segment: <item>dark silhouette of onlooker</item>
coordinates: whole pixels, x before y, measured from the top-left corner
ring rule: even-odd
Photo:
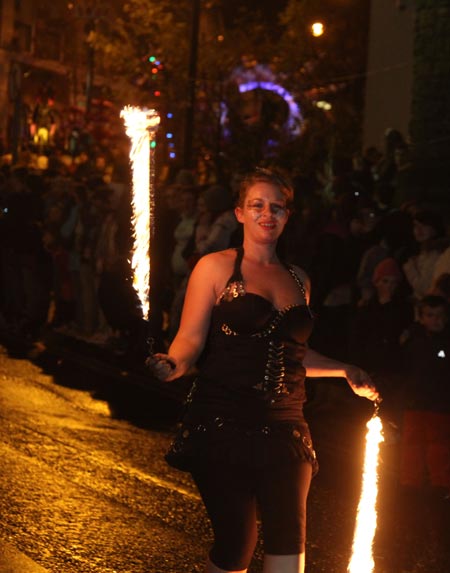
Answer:
[[[172,272],[170,262],[175,243],[174,230],[179,221],[180,217],[178,206],[182,185],[170,184],[156,189],[156,194],[150,247],[151,267],[150,290],[151,323],[154,339],[162,339],[165,326],[165,318],[169,312],[173,297],[173,287]]]
[[[423,487],[429,478],[431,486],[444,489],[446,493],[450,493],[450,335],[448,327],[448,307],[446,299],[435,295],[427,295],[418,304],[418,319],[411,328],[403,344],[403,349],[405,369],[403,441],[400,481],[402,485],[414,487]]]
[[[118,349],[125,351],[129,349],[131,342],[137,344],[142,333],[142,321],[143,317],[140,302],[132,286],[132,274],[129,262],[130,242],[125,223],[120,217],[114,204],[112,189],[106,185],[96,190],[96,200],[102,221],[99,231],[95,254],[99,304],[106,321],[104,332],[107,341]]]
[[[185,277],[176,289],[170,315],[169,339],[173,336],[178,327],[188,279],[190,273],[201,256],[228,248],[231,243],[233,235],[237,228],[238,224],[233,208],[233,201],[231,193],[227,187],[223,185],[216,184],[206,188],[197,198],[196,219],[191,237],[185,246],[182,255],[189,269]]]
[[[40,226],[40,219],[43,211],[41,189],[36,179],[31,181],[28,169],[24,167],[19,167],[12,170],[4,185],[3,211],[0,223],[0,243],[3,295],[2,312],[9,331],[25,337],[35,337],[47,318],[51,272],[47,255],[43,247]]]
[[[186,251],[193,237],[198,216],[197,205],[197,199],[198,191],[197,187],[183,187],[180,191],[178,207],[179,207],[179,219],[173,233],[174,241],[174,247],[170,259],[170,266],[172,274],[172,284],[173,294],[169,314],[169,322],[167,330],[170,339],[174,336],[177,330],[180,317],[185,288],[185,281],[190,272],[190,266],[186,255]]]
[[[179,193],[179,220],[174,230],[174,246],[170,261],[173,277],[173,285],[176,290],[190,270],[184,255],[185,250],[194,233],[195,226],[197,219],[197,195],[198,191],[196,187],[183,187]]]
[[[358,289],[359,304],[363,304],[373,296],[375,292],[375,287],[373,283],[373,276],[376,266],[383,260],[390,257],[394,258],[399,264],[403,263],[410,252],[413,244],[412,225],[411,219],[409,215],[403,211],[397,210],[383,216],[379,220],[376,228],[377,242],[369,247],[363,254],[360,263],[356,278],[356,282]]]
[[[200,257],[206,254],[229,248],[233,233],[237,230],[238,223],[234,213],[232,197],[230,191],[224,186],[216,184],[207,188],[199,197],[197,203],[197,211],[198,215],[194,233],[184,253],[190,267],[191,268]],[[203,202],[205,209],[200,219],[200,207]]]
[[[374,170],[374,173],[376,184],[391,184],[397,172],[396,155],[396,150],[405,146],[405,140],[402,134],[397,129],[389,128],[385,131],[384,138],[384,148],[383,153]]]
[[[321,352],[326,353],[336,359],[344,361],[348,360],[348,331],[352,310],[356,296],[356,288],[355,279],[362,255],[375,240],[374,230],[377,219],[377,214],[370,200],[357,200],[351,195],[343,195],[338,200],[329,222],[324,228],[316,243],[316,251],[309,270],[313,284],[318,285],[311,295],[312,305],[317,313],[315,328],[311,337],[311,342]]]
[[[450,369],[450,332],[448,326],[449,311],[447,300],[434,295],[427,295],[418,303],[417,322],[412,326],[404,343],[404,409],[401,436],[399,482],[402,489],[403,542],[404,558],[418,561],[429,547],[433,553],[439,547],[449,559],[448,530],[450,523]]]
[[[413,296],[415,300],[419,300],[429,291],[432,286],[433,277],[435,266],[441,254],[448,244],[448,240],[445,236],[445,227],[444,222],[440,214],[432,210],[424,208],[416,211],[413,215],[413,232],[415,240],[415,248],[413,254],[407,259],[403,265],[403,270],[407,280],[411,287]]]
[[[87,151],[81,150],[80,154],[77,156],[73,175],[75,179],[79,181],[86,182],[93,173],[93,169],[91,159]]]
[[[400,376],[403,363],[401,356],[401,336],[413,320],[413,307],[401,289],[404,277],[398,264],[393,258],[385,258],[375,268],[372,278],[374,289],[372,296],[362,305],[357,306],[351,325],[349,340],[349,352],[351,360],[357,360],[377,381],[377,385],[383,398],[382,409],[391,421],[398,425],[399,419]]]

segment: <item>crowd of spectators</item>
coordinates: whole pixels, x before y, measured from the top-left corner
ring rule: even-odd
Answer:
[[[132,243],[131,212],[131,183],[127,157],[81,152],[76,157],[55,153],[46,158],[24,153],[15,165],[3,164],[0,173],[0,248],[1,276],[0,320],[3,330],[34,340],[47,328],[97,344],[108,345],[118,352],[126,352],[149,329],[160,345],[168,344],[177,330],[186,284],[191,270],[201,255],[240,244],[240,228],[233,213],[233,194],[238,174],[231,174],[229,180],[199,185],[195,172],[182,170],[157,187],[151,248],[151,308],[150,327],[143,324],[139,302],[132,287],[132,273],[129,262]],[[418,316],[415,307],[426,295],[433,294],[449,300],[450,245],[448,212],[412,192],[404,172],[410,169],[407,146],[398,132],[387,132],[385,152],[370,148],[361,156],[350,159],[336,158],[330,167],[307,177],[297,174],[293,176],[296,207],[280,243],[284,259],[305,269],[312,281],[312,305],[317,317],[311,345],[333,358],[356,362],[379,378],[388,403],[395,409],[397,381],[401,373],[401,346],[410,325]]]
[[[109,161],[101,154],[91,158],[84,152],[76,157],[55,154],[49,157],[37,157],[30,153],[24,153],[13,167],[5,163],[0,170],[0,190],[1,216],[0,220],[1,286],[0,307],[2,330],[14,335],[31,340],[39,338],[46,327],[99,343],[104,343],[110,339],[119,340],[118,333],[130,332],[139,320],[139,310],[136,306],[134,292],[131,286],[128,260],[131,244],[129,182],[128,168]]]
[[[335,159],[330,167],[311,176],[293,175],[296,206],[281,242],[282,257],[306,270],[312,281],[312,305],[317,315],[313,342],[318,349],[338,359],[365,362],[361,365],[387,379],[387,357],[397,355],[400,334],[414,317],[414,305],[430,292],[448,299],[450,264],[448,213],[427,202],[427,196],[418,197],[406,188],[412,179],[404,178],[410,166],[407,144],[398,132],[387,132],[385,151],[372,148],[352,159]],[[127,345],[127,339],[141,330],[139,304],[133,290],[129,260],[132,243],[130,177],[126,154],[119,160],[100,153],[89,155],[84,151],[75,156],[55,153],[46,158],[24,153],[15,165],[3,164],[0,173],[1,292],[0,319],[4,329],[32,339],[49,327],[97,344]],[[220,183],[198,184],[195,172],[183,170],[157,187],[151,253],[151,323],[162,342],[169,342],[176,330],[189,272],[201,255],[240,244],[240,229],[232,210],[236,173]],[[367,331],[369,321],[371,342],[364,347],[357,330]],[[372,339],[385,332],[385,351]],[[379,334],[374,326],[383,312],[389,322],[379,325]]]

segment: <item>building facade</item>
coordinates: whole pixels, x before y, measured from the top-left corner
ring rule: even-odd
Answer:
[[[411,115],[414,63],[414,31],[415,17],[414,2],[410,0],[372,0],[371,4],[366,87],[363,138],[364,147],[373,146],[382,147],[384,134],[389,129],[394,129],[399,131],[408,139]]]
[[[31,146],[43,148],[54,142],[66,146],[72,130],[83,123],[87,104],[93,89],[93,70],[90,64],[89,28],[94,16],[80,6],[60,0],[3,0],[0,4],[0,110],[0,139],[3,151],[16,155],[21,150]]]

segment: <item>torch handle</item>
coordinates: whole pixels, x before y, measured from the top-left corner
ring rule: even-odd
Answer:
[[[374,406],[374,410],[373,417],[377,417],[379,413],[380,406],[382,399],[381,397],[380,397],[373,401]]]
[[[149,336],[146,341],[147,342],[148,352],[148,356],[146,361],[147,365],[154,362],[154,358],[155,352],[154,353],[155,338],[150,336]],[[168,357],[164,357],[163,359],[159,358],[159,361],[164,362],[169,365],[169,367],[173,370],[177,367],[174,361]]]
[[[149,336],[146,340],[148,352],[148,356],[150,357],[153,356],[154,352],[155,337]]]

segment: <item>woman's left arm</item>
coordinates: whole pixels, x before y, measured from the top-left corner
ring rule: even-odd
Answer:
[[[355,394],[373,401],[380,398],[379,394],[373,382],[368,374],[363,370],[357,366],[345,363],[326,357],[315,351],[308,348],[304,359],[303,364],[306,369],[306,376],[311,378],[324,377],[341,377],[345,378]]]
[[[373,401],[381,399],[369,375],[363,370],[357,366],[345,363],[326,357],[315,351],[308,348],[304,359],[303,364],[306,369],[306,376],[311,378],[328,377],[341,377],[345,378],[355,394]],[[294,265],[294,270],[302,281],[305,287],[306,303],[309,304],[311,286],[309,278],[303,270]]]

